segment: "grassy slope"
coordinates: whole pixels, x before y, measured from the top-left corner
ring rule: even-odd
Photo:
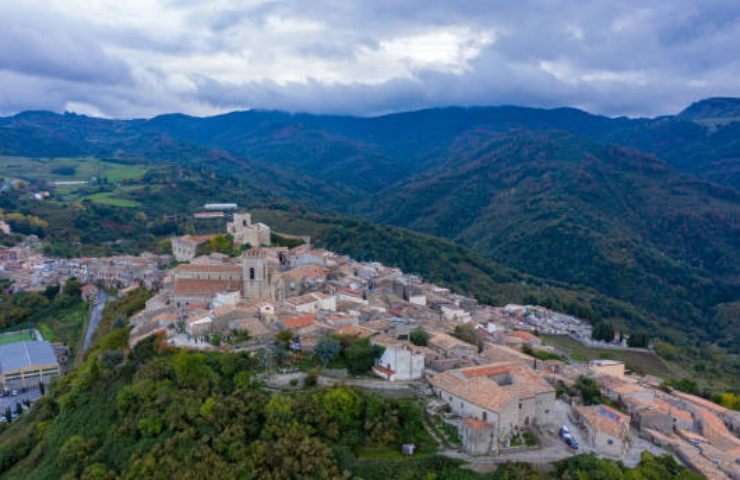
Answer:
[[[661,359],[652,353],[640,351],[629,351],[588,347],[567,336],[551,335],[542,335],[543,343],[557,348],[568,354],[575,360],[587,361],[597,359],[611,359],[624,362],[628,368],[663,378],[681,377],[680,370],[673,366],[669,366]]]
[[[127,164],[110,162],[92,157],[70,158],[65,157],[43,158],[0,156],[0,162],[3,166],[3,176],[43,181],[63,181],[88,180],[92,177],[105,177],[110,182],[119,182],[125,179],[134,179],[141,178],[149,168],[145,165]],[[74,173],[70,175],[61,174],[54,171],[62,167],[70,167],[74,169]]]
[[[69,308],[60,311],[52,315],[40,315],[36,318],[32,318],[32,321],[37,322],[39,330],[46,340],[53,342],[62,342],[66,344],[75,352],[81,346],[84,335],[84,330],[89,317],[89,305],[84,302],[81,302]]]

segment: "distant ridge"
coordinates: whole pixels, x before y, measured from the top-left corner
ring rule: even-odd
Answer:
[[[679,113],[679,117],[695,120],[723,118],[735,118],[740,119],[740,98],[728,97],[713,97],[696,102],[691,105]]]

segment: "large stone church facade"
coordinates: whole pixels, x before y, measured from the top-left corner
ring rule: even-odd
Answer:
[[[243,253],[238,263],[220,264],[187,264],[178,266],[174,272],[174,280],[172,300],[177,307],[185,307],[199,305],[208,306],[213,299],[218,293],[239,292],[244,300],[250,302],[262,300],[281,301],[285,298],[286,293],[285,283],[281,277],[279,263],[266,258],[264,251],[258,248],[253,248]]]

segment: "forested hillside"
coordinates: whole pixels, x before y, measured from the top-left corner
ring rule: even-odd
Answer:
[[[478,255],[517,270],[594,295],[616,298],[645,315],[626,315],[621,319],[629,325],[683,331],[700,347],[711,344],[737,352],[737,306],[740,301],[740,195],[737,191],[740,155],[736,99],[709,99],[692,105],[679,115],[648,119],[608,118],[569,108],[547,110],[518,107],[441,108],[369,118],[248,111],[203,118],[169,114],[148,120],[108,120],[35,111],[0,119],[0,154],[38,157],[94,155],[114,161],[141,163],[162,167],[176,165],[198,173],[186,188],[132,190],[119,194],[122,199],[142,205],[194,205],[193,199],[207,193],[251,199],[242,205],[273,204],[307,205],[308,210],[351,215],[446,237],[473,249]],[[148,220],[142,223],[149,233],[174,231],[147,212]],[[200,181],[215,174],[243,191]],[[113,207],[110,212],[121,226],[132,212]],[[177,184],[168,172],[160,184]],[[162,175],[153,167],[146,177]]]

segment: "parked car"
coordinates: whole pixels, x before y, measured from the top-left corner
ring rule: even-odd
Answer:
[[[560,427],[559,434],[562,437],[571,435],[571,432],[568,426],[567,425],[563,425]]]
[[[13,395],[11,396],[16,396],[18,395],[18,391],[16,390],[12,390],[11,394]]]
[[[565,442],[570,448],[574,450],[578,450],[579,446],[577,442],[573,436],[572,435],[568,435],[563,437]]]

